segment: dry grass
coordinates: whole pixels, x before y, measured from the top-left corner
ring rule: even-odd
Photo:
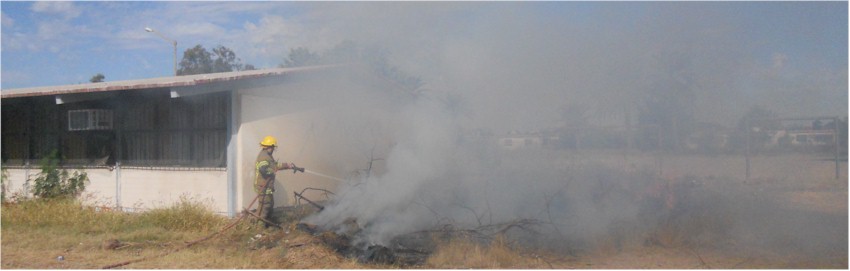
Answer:
[[[151,259],[123,266],[132,269],[373,269],[397,267],[357,263],[357,260],[343,257],[311,235],[295,229],[295,221],[288,224],[286,229],[266,230],[246,220],[217,237],[185,249],[164,256],[160,255],[185,246],[186,242],[202,238],[218,231],[234,220],[214,214],[201,204],[184,201],[170,208],[158,209],[143,213],[124,213],[87,207],[74,200],[25,200],[17,203],[4,204],[2,210],[2,245],[0,267],[4,269],[93,269],[146,257]],[[121,243],[116,248],[106,248],[104,243],[114,239]],[[262,238],[254,238],[258,234],[263,234]]]
[[[459,239],[443,242],[438,245],[436,250],[426,262],[426,267],[435,269],[458,268],[489,269],[509,269],[548,268],[552,267],[538,257],[521,255],[518,251],[509,247],[505,240],[500,237],[488,244],[480,244],[469,240]]]
[[[72,200],[60,200],[50,201],[29,200],[11,204],[4,204],[2,210],[2,269],[92,269],[126,261],[147,257],[151,259],[123,266],[134,269],[377,269],[396,268],[400,266],[359,263],[356,259],[345,258],[323,243],[321,239],[295,229],[294,222],[281,230],[264,230],[248,222],[243,222],[218,237],[194,246],[160,257],[158,255],[183,247],[187,241],[195,240],[215,232],[233,220],[213,214],[200,204],[184,202],[169,208],[136,214],[97,210]],[[486,246],[463,240],[456,240],[443,243],[425,266],[429,268],[550,268],[547,264],[535,258],[522,256],[509,248],[503,240],[497,240]],[[117,248],[105,247],[105,242],[114,239],[120,242]],[[252,240],[259,232],[265,236],[257,240]],[[64,260],[57,260],[60,255]]]
[[[52,269],[57,268],[82,269],[100,268],[107,265],[161,254],[183,246],[187,241],[195,240],[213,233],[232,220],[214,214],[199,204],[184,202],[169,208],[136,214],[107,211],[98,211],[72,200],[27,200],[13,204],[3,204],[2,214],[2,268]],[[269,248],[259,247],[250,238],[262,230],[249,223],[244,222],[220,237],[172,254],[129,265],[126,268],[173,268],[182,269],[215,268],[239,269],[252,268],[291,268],[296,266],[309,267],[295,264],[288,259],[286,246],[272,244]],[[102,248],[104,241],[117,239],[122,244],[116,249]],[[287,237],[284,231],[277,231],[282,241]],[[65,257],[62,261],[57,260],[59,256]]]
[[[74,201],[45,201],[26,200],[2,206],[2,249],[0,253],[0,269],[91,269],[138,258],[158,255],[215,232],[233,220],[213,214],[202,204],[184,202],[169,208],[134,214],[93,209]],[[444,269],[474,268],[479,269],[513,269],[664,268],[847,268],[846,248],[818,258],[778,254],[767,251],[759,253],[734,253],[699,245],[690,250],[683,242],[688,231],[669,225],[661,225],[648,236],[654,243],[648,246],[633,240],[618,240],[615,235],[600,235],[597,246],[570,256],[558,252],[536,253],[514,248],[500,239],[486,245],[463,239],[442,242],[421,268]],[[124,266],[131,269],[385,269],[399,266],[362,264],[353,259],[343,257],[314,236],[294,229],[294,221],[286,229],[266,232],[270,243],[262,244],[251,240],[261,229],[243,222],[221,236],[169,255]],[[828,162],[813,162],[818,166],[804,165],[800,169],[791,167],[778,173],[768,170],[768,161],[755,160],[754,165],[754,178],[742,184],[757,191],[784,199],[795,209],[811,212],[847,215],[846,163],[842,164],[842,179],[836,181],[832,177],[833,170]],[[728,158],[689,164],[687,159],[665,159],[664,172],[688,173],[695,169],[704,170],[706,174],[721,176],[720,172],[740,174],[742,168],[722,171],[725,161],[739,165],[740,158]],[[103,241],[117,239],[123,244],[117,249],[102,249]],[[700,220],[695,216],[683,221],[708,227],[713,224]],[[793,162],[799,164],[798,160],[778,161],[779,157],[762,158],[777,160],[776,167]],[[688,229],[694,229],[693,225],[683,224]],[[64,261],[58,261],[57,256],[64,256]],[[823,174],[812,177],[814,172]]]

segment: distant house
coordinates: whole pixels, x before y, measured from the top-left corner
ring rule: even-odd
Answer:
[[[686,137],[685,144],[686,149],[693,151],[710,152],[714,152],[724,150],[728,147],[730,135],[729,129],[718,124],[710,123],[698,123],[693,132]]]
[[[552,148],[556,147],[560,144],[560,140],[558,134],[536,131],[527,131],[523,132],[517,131],[512,131],[498,138],[498,145],[503,149],[510,150],[536,148]]]
[[[776,131],[771,135],[771,145],[777,145],[788,144],[792,146],[826,146],[833,145],[835,141],[835,130],[823,130],[801,129],[788,129]]]
[[[327,165],[318,154],[294,150],[316,150],[321,143],[310,139],[312,133],[328,125],[318,120],[323,113],[333,109],[333,105],[321,106],[302,102],[307,96],[320,100],[333,95],[331,90],[352,89],[392,88],[394,84],[355,64],[257,70],[109,82],[2,90],[2,165],[9,177],[9,192],[31,193],[25,181],[38,173],[38,161],[54,150],[59,153],[64,167],[86,170],[91,181],[86,190],[94,204],[109,205],[126,210],[142,209],[167,206],[185,198],[206,202],[217,212],[234,216],[253,199],[254,160],[259,150],[259,141],[266,135],[278,136],[282,151],[276,153],[277,158],[284,161],[298,160],[299,166],[322,169]],[[292,192],[311,186],[330,188],[336,185],[333,181],[302,174],[283,177],[286,187],[277,187],[277,205],[293,205]]]

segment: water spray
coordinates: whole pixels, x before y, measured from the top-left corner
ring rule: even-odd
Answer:
[[[345,180],[320,173],[305,169],[303,172],[318,176],[334,180],[340,182],[345,182]]]

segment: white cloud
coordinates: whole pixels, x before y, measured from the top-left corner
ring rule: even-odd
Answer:
[[[787,59],[788,58],[786,54],[779,53],[775,53],[773,56],[773,68],[776,69],[780,69],[784,66]]]
[[[4,70],[0,75],[0,88],[6,89],[7,87],[2,86],[3,83],[14,86],[19,85],[26,85],[32,83],[32,75],[29,73],[11,70]]]
[[[78,17],[82,11],[75,6],[74,2],[68,1],[37,1],[39,2],[34,2],[31,8],[32,11],[36,12],[61,15],[65,17],[65,19],[69,19]]]
[[[244,62],[260,67],[275,66],[280,63],[288,45],[304,46],[305,41],[311,40],[310,36],[314,36],[303,28],[303,24],[292,15],[291,7],[301,5],[295,3],[273,2],[169,2],[161,4],[153,4],[137,13],[130,14],[130,18],[120,18],[120,27],[109,37],[118,47],[135,49],[144,48],[148,49],[160,47],[164,41],[160,38],[140,30],[147,26],[157,30],[165,36],[177,40],[179,53],[188,48],[200,44],[208,49],[221,45],[232,49]]]
[[[14,20],[6,15],[5,13],[1,12],[0,13],[0,22],[2,22],[2,27],[7,28],[9,28],[13,26],[14,24]]]
[[[252,64],[259,67],[271,67],[281,63],[283,59],[288,53],[289,48],[304,46],[309,47],[312,51],[320,47],[320,42],[315,32],[298,20],[276,15],[262,16],[258,22],[244,22],[241,29],[235,29],[228,34],[230,45],[224,45],[232,48],[242,58],[243,62]]]
[[[70,20],[81,16],[82,10],[73,2],[63,1],[61,2],[33,2],[30,8],[33,18],[33,23],[16,23],[14,19],[5,13],[2,14],[3,40],[3,49],[12,51],[17,50],[24,50],[36,52],[42,51],[57,52],[64,51],[83,40],[85,36],[89,36],[92,32],[85,24],[77,25]]]
[[[225,33],[225,29],[218,25],[212,23],[206,22],[196,23],[182,24],[169,28],[167,34],[163,32],[166,36],[173,39],[174,36],[179,37],[189,37],[193,36],[208,37],[218,37]]]
[[[37,35],[38,39],[43,40],[51,40],[63,37],[63,33],[68,33],[69,28],[71,27],[62,21],[54,21],[43,21],[38,23],[37,30]]]

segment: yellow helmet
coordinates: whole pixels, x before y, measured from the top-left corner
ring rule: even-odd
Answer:
[[[270,136],[266,136],[261,142],[260,145],[266,147],[276,147],[276,140],[274,137]]]

